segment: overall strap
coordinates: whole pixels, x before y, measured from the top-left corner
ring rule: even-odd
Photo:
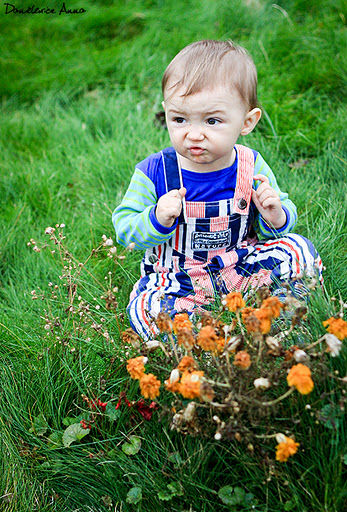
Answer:
[[[235,147],[237,151],[238,162],[237,177],[233,207],[233,212],[242,215],[248,215],[251,199],[253,181],[254,171],[254,155],[251,149],[242,145],[237,144]]]
[[[172,146],[161,151],[162,161],[164,173],[165,184],[166,192],[175,189],[180,189],[183,185],[182,177],[176,152]],[[185,221],[185,201],[183,198],[182,210],[177,222],[181,223]]]

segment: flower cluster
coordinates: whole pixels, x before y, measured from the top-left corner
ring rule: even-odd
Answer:
[[[157,377],[151,373],[147,374],[145,372],[145,365],[148,361],[147,357],[141,356],[129,359],[127,362],[127,370],[133,380],[134,379],[139,380],[140,388],[142,395],[146,398],[153,400],[159,396],[161,383]]]
[[[337,337],[340,341],[344,340],[347,336],[347,322],[340,318],[330,317],[332,318],[330,318],[323,322],[323,326],[326,327],[328,332],[333,335]]]
[[[249,333],[255,333],[268,334],[271,328],[272,320],[280,316],[281,310],[284,306],[277,297],[272,297],[270,296],[263,301],[260,308],[253,308],[251,307],[243,308],[241,312],[242,318],[246,328]]]
[[[163,413],[171,418],[171,429],[187,434],[198,435],[213,435],[216,440],[233,439],[243,443],[253,453],[257,446],[257,441],[277,438],[275,457],[278,462],[285,462],[297,452],[299,446],[290,430],[293,421],[288,417],[288,428],[285,435],[277,433],[282,429],[289,410],[296,410],[303,405],[297,398],[297,393],[306,397],[315,390],[316,380],[328,375],[328,370],[321,371],[329,361],[329,356],[336,356],[341,349],[341,338],[345,333],[345,322],[339,318],[331,318],[322,324],[328,328],[328,333],[314,343],[309,339],[292,344],[288,343],[305,318],[307,307],[289,295],[284,302],[262,289],[262,294],[257,296],[255,304],[247,305],[239,292],[230,293],[223,298],[220,313],[202,312],[193,323],[188,313],[181,313],[172,318],[165,312],[160,313],[156,321],[160,333],[157,338],[142,344],[140,348],[150,358],[149,348],[156,353],[152,365],[157,364],[167,395],[171,401],[170,406],[163,404]],[[146,356],[139,356],[128,360],[127,368],[132,378],[139,380],[141,392],[144,397],[150,398],[159,397],[160,380],[153,373],[145,374]],[[274,321],[288,308],[291,312],[291,324],[288,330],[270,334]],[[272,419],[264,423],[264,417]],[[309,404],[310,415],[314,414]],[[169,366],[169,372],[163,370]]]

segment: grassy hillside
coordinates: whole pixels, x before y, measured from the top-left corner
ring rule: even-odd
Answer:
[[[313,240],[325,264],[325,292],[312,299],[307,329],[314,337],[324,334],[321,322],[336,312],[338,298],[346,299],[345,95],[345,15],[342,1],[281,0],[278,5],[266,0],[121,0],[113,1],[70,0],[68,8],[83,7],[87,12],[76,15],[6,15],[4,5],[0,11],[0,89],[1,101],[0,134],[0,276],[1,371],[0,376],[0,454],[3,478],[0,484],[0,509],[8,512],[34,510],[78,511],[137,510],[199,511],[234,510],[221,503],[215,492],[224,485],[239,485],[257,497],[256,510],[278,512],[284,510],[337,512],[343,508],[342,458],[343,426],[340,420],[331,428],[311,418],[306,432],[299,432],[307,451],[288,465],[267,466],[237,445],[171,434],[164,418],[159,424],[157,415],[148,423],[125,409],[112,423],[104,417],[95,433],[69,448],[54,448],[47,437],[66,428],[64,417],[77,417],[84,409],[81,395],[100,396],[113,403],[124,389],[130,399],[137,399],[137,387],[129,384],[120,347],[120,332],[129,326],[124,312],[132,286],[138,278],[141,253],[117,250],[125,259],[111,260],[103,253],[91,256],[75,280],[80,294],[91,306],[96,323],[103,317],[113,342],[93,331],[89,342],[77,333],[67,310],[69,299],[63,284],[64,263],[48,250],[36,253],[28,241],[46,241],[45,227],[65,223],[66,246],[78,261],[84,264],[92,249],[102,244],[102,235],[113,236],[111,213],[125,192],[136,163],[169,143],[168,132],[154,121],[161,106],[160,77],[171,58],[185,45],[202,38],[230,38],[249,49],[258,67],[260,100],[264,115],[255,132],[240,141],[260,151],[298,208],[299,219],[296,231]],[[139,455],[127,457],[119,447],[134,428],[143,441]],[[184,486],[184,494],[166,502],[156,497],[174,478]],[[113,311],[106,310],[103,295],[110,281],[117,287],[117,322]],[[136,506],[125,502],[130,487],[142,485],[143,501]],[[317,391],[316,400],[336,405],[340,398],[329,389]],[[47,317],[59,319],[59,334],[47,336]],[[48,300],[33,300],[32,289],[47,294]],[[343,375],[343,364],[337,357],[331,368]],[[58,296],[49,295],[56,284]],[[45,416],[40,434],[40,414]],[[59,1],[48,4],[60,9]]]

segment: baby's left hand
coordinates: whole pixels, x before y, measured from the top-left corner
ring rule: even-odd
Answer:
[[[263,218],[271,227],[278,229],[284,226],[287,220],[285,211],[283,210],[279,196],[275,190],[269,185],[269,181],[267,177],[261,174],[256,174],[253,179],[262,182],[257,189],[252,191],[252,199],[256,207]]]

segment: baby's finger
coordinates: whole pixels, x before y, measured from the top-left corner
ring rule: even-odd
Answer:
[[[262,183],[257,187],[256,192],[258,196],[259,197],[263,192],[263,191],[272,189],[268,183],[264,182],[265,183]]]
[[[177,189],[172,189],[174,190],[170,190],[167,194],[168,197],[173,198],[181,199],[181,195],[179,190]]]
[[[181,187],[178,191],[182,199],[185,197],[187,191],[185,187]]]
[[[265,188],[265,189],[260,192],[262,193],[259,193],[257,189],[256,193],[257,191],[257,196],[260,202],[263,203],[267,198],[271,198],[278,199],[278,196],[274,190],[270,188]]]
[[[257,181],[261,181],[263,183],[269,183],[269,180],[267,176],[260,174],[258,174],[253,177],[253,180]]]
[[[265,208],[274,207],[279,205],[279,202],[277,198],[270,197],[266,199],[261,203],[261,204],[263,208]]]

